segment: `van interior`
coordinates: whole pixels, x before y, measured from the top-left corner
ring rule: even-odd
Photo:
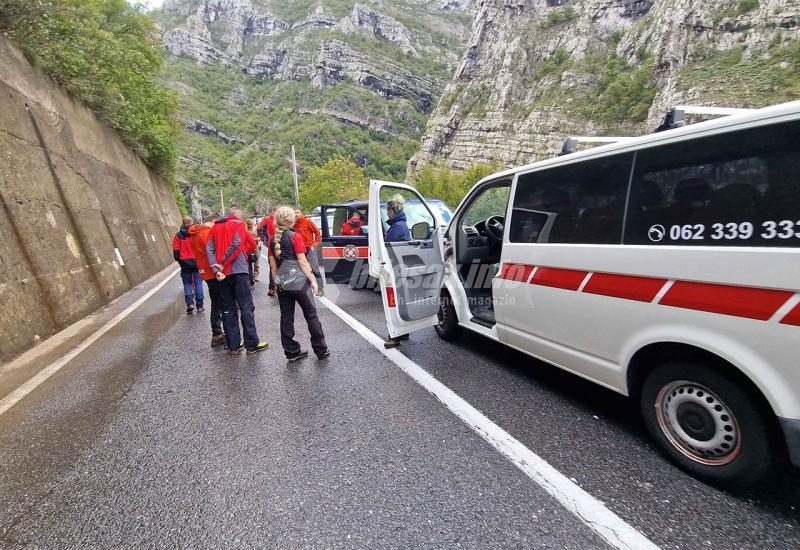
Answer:
[[[486,184],[476,192],[467,206],[463,208],[455,221],[457,229],[455,247],[454,251],[460,280],[465,290],[474,322],[488,327],[495,326],[495,316],[492,289],[492,280],[498,273],[506,224],[505,219],[511,186],[511,180],[499,180]]]

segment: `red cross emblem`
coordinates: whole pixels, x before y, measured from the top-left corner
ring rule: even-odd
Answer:
[[[342,257],[348,261],[354,261],[359,258],[359,249],[355,245],[349,244],[343,248],[342,253]]]

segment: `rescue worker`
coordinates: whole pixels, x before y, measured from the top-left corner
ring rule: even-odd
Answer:
[[[257,229],[257,233],[266,247],[268,244],[274,235],[275,231],[275,227],[274,216],[277,206],[273,206],[270,211],[270,215],[262,219]],[[271,297],[275,296],[275,286],[271,270],[270,269],[269,278],[268,296]]]
[[[228,343],[229,355],[237,356],[244,347],[248,355],[266,350],[269,344],[259,341],[254,316],[254,307],[249,277],[249,256],[256,248],[255,241],[242,222],[238,211],[231,210],[229,214],[217,220],[211,230],[206,248],[206,255],[217,280],[221,282],[220,291],[224,329]],[[241,340],[240,323],[245,338]]]
[[[302,214],[301,209],[295,209],[294,213],[296,217],[294,227],[294,231],[301,236],[306,247],[306,257],[316,280],[318,289],[317,296],[324,296],[323,279],[320,271],[319,252],[319,247],[322,239],[320,231],[311,219]]]
[[[341,236],[362,236],[362,226],[366,225],[366,221],[363,216],[359,214],[355,214],[343,223],[341,231]]]
[[[313,295],[317,290],[317,284],[305,254],[306,246],[301,236],[293,230],[295,223],[295,213],[290,207],[284,206],[277,209],[275,215],[276,231],[268,246],[269,263],[273,278],[277,278],[285,261],[298,266],[306,280],[294,279],[291,284],[297,289],[278,287],[278,298],[281,316],[280,324],[281,340],[286,357],[291,362],[308,357],[308,351],[302,349],[299,343],[294,339],[295,333],[294,322],[295,304],[299,304],[308,326],[313,351],[321,361],[330,355],[318,315]]]
[[[180,267],[180,273],[183,285],[187,314],[192,314],[196,306],[198,312],[204,312],[204,298],[202,284],[195,259],[195,254],[189,240],[189,227],[193,225],[193,219],[185,216],[182,221],[182,226],[174,236],[172,242],[173,255]]]
[[[211,343],[212,348],[224,345],[227,343],[222,326],[222,311],[220,297],[220,288],[221,282],[216,280],[215,274],[208,262],[206,252],[208,238],[215,221],[219,219],[219,215],[210,215],[204,223],[192,225],[189,229],[189,240],[194,252],[200,278],[206,283],[211,304],[210,315],[210,322],[212,334]]]
[[[260,267],[260,257],[261,245],[254,223],[252,219],[248,219],[246,225],[248,232],[253,236],[257,246],[256,251],[250,255],[249,262],[250,260],[250,278],[251,286],[253,286],[259,281]]]
[[[385,235],[385,242],[402,242],[411,240],[410,232],[406,220],[404,209],[405,200],[400,194],[396,194],[392,199],[387,202],[387,221],[389,228]],[[406,334],[391,338],[387,338],[384,343],[384,348],[395,348],[400,344],[400,340],[408,340],[410,335]]]

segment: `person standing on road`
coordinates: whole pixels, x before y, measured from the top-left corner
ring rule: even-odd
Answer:
[[[275,223],[274,216],[278,206],[272,206],[269,216],[263,218],[258,227],[257,232],[265,246],[269,247],[269,243],[275,233]],[[275,285],[271,271],[270,269],[269,278],[269,283],[268,296],[272,297],[275,296]]]
[[[301,236],[293,230],[295,223],[295,213],[289,206],[281,206],[275,213],[276,231],[268,246],[269,263],[273,278],[279,286],[277,291],[281,317],[280,321],[281,341],[287,359],[291,362],[307,357],[309,352],[302,349],[299,343],[294,339],[295,333],[294,322],[295,304],[299,304],[310,331],[312,349],[320,361],[330,355],[318,315],[313,296],[317,290],[317,284],[306,256],[306,246]]]
[[[204,223],[192,225],[189,229],[189,239],[194,252],[200,278],[206,283],[211,304],[210,315],[210,321],[212,333],[211,344],[212,348],[225,345],[227,341],[222,326],[222,310],[220,296],[220,288],[221,282],[216,280],[215,274],[208,262],[206,248],[211,230],[219,215],[210,215]]]
[[[251,286],[253,286],[259,281],[260,267],[260,257],[261,247],[258,235],[255,229],[255,225],[252,219],[248,219],[246,225],[248,232],[253,236],[257,246],[256,251],[250,255],[249,259],[250,263],[250,278]]]
[[[392,199],[387,202],[387,221],[389,228],[385,235],[385,242],[389,243],[394,242],[403,242],[411,240],[411,238],[404,211],[405,200],[401,195],[397,194]],[[398,346],[401,340],[409,340],[409,334],[404,334],[394,338],[388,337],[384,343],[384,348],[394,348]]]
[[[311,219],[302,214],[301,209],[295,209],[295,214],[296,218],[293,230],[301,236],[306,247],[306,257],[316,280],[318,289],[317,296],[324,296],[324,285],[320,270],[318,248],[321,242],[321,232]]]
[[[173,255],[180,267],[186,305],[186,314],[192,314],[196,305],[197,312],[204,312],[204,298],[202,284],[198,270],[194,251],[189,240],[189,227],[193,225],[193,220],[189,217],[184,217],[179,231],[174,235],[172,243]]]
[[[216,279],[221,282],[220,293],[224,329],[228,340],[229,355],[237,356],[244,347],[248,355],[267,349],[268,343],[259,341],[254,316],[254,306],[249,278],[249,256],[256,248],[255,241],[242,221],[238,212],[232,210],[228,215],[217,220],[210,232],[206,250],[207,259],[215,274]],[[244,334],[244,340],[241,340],[240,323]]]

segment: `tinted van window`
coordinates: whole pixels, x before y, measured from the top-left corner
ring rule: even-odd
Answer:
[[[714,246],[800,246],[800,122],[796,121],[733,132],[638,151],[632,187],[624,241],[629,244]]]
[[[623,217],[633,155],[625,154],[590,160],[521,175],[519,179],[514,199],[510,233],[510,242],[552,243],[621,244]]]

